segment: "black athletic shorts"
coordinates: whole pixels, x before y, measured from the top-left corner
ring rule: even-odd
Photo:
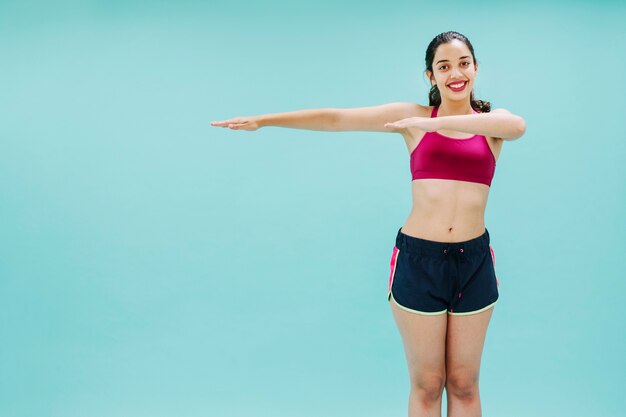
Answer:
[[[414,313],[430,315],[440,314],[463,315],[478,313],[492,307],[499,297],[498,288],[499,284],[495,272],[495,255],[491,244],[487,228],[481,236],[462,242],[444,242],[432,241],[404,234],[401,227],[398,231],[390,262],[390,273],[388,287],[388,301],[392,299],[403,309]]]

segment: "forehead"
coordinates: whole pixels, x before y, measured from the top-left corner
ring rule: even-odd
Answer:
[[[456,60],[462,56],[471,56],[471,52],[467,46],[461,41],[457,39],[453,39],[451,42],[445,43],[440,45],[437,49],[434,58],[434,63],[441,59]]]

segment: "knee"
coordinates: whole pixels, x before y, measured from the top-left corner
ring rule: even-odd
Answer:
[[[471,401],[478,397],[478,373],[476,372],[463,370],[449,373],[446,380],[446,390],[447,394],[461,400]]]
[[[434,375],[421,375],[418,377],[411,378],[411,388],[412,394],[416,396],[422,403],[427,404],[438,402],[442,395],[445,383],[445,376],[433,374]]]

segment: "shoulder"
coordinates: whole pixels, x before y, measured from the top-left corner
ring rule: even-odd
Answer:
[[[430,118],[432,113],[433,106],[427,106],[412,102],[397,102],[393,103],[390,103],[385,106],[392,106],[403,114],[403,118],[416,117],[425,117]]]
[[[400,129],[398,133],[401,133],[407,143],[408,148],[412,149],[416,148],[414,144],[419,142],[426,132],[416,127],[405,127],[407,128]],[[434,107],[422,105],[418,103],[407,103],[407,110],[409,113],[406,118],[412,117],[416,117],[431,118],[432,112]]]
[[[418,103],[410,102],[391,102],[393,103],[388,103],[382,106],[399,111],[401,113],[403,113],[404,117],[430,117],[433,106],[425,106]]]
[[[496,108],[498,109],[491,110],[490,113],[498,113],[496,112],[512,114],[509,110],[502,108]]]
[[[498,109],[493,109],[488,112],[480,111],[478,111],[476,112],[480,114],[485,113],[503,113],[512,114],[509,110],[502,108],[496,108]]]
[[[390,102],[376,107],[380,110],[384,110],[382,113],[394,120],[415,117],[431,117],[433,106],[426,106],[413,102]]]
[[[416,112],[415,116],[422,117],[426,117],[430,118],[433,110],[435,106],[427,106],[415,103],[415,106],[414,111]]]

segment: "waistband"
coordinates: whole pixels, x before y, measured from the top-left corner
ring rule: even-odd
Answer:
[[[482,253],[489,248],[490,240],[489,233],[486,227],[483,234],[475,238],[460,242],[445,242],[433,241],[420,238],[402,233],[402,227],[399,227],[396,239],[396,247],[401,250],[418,255],[426,255],[434,257],[446,257],[450,255],[463,257],[462,256]]]

